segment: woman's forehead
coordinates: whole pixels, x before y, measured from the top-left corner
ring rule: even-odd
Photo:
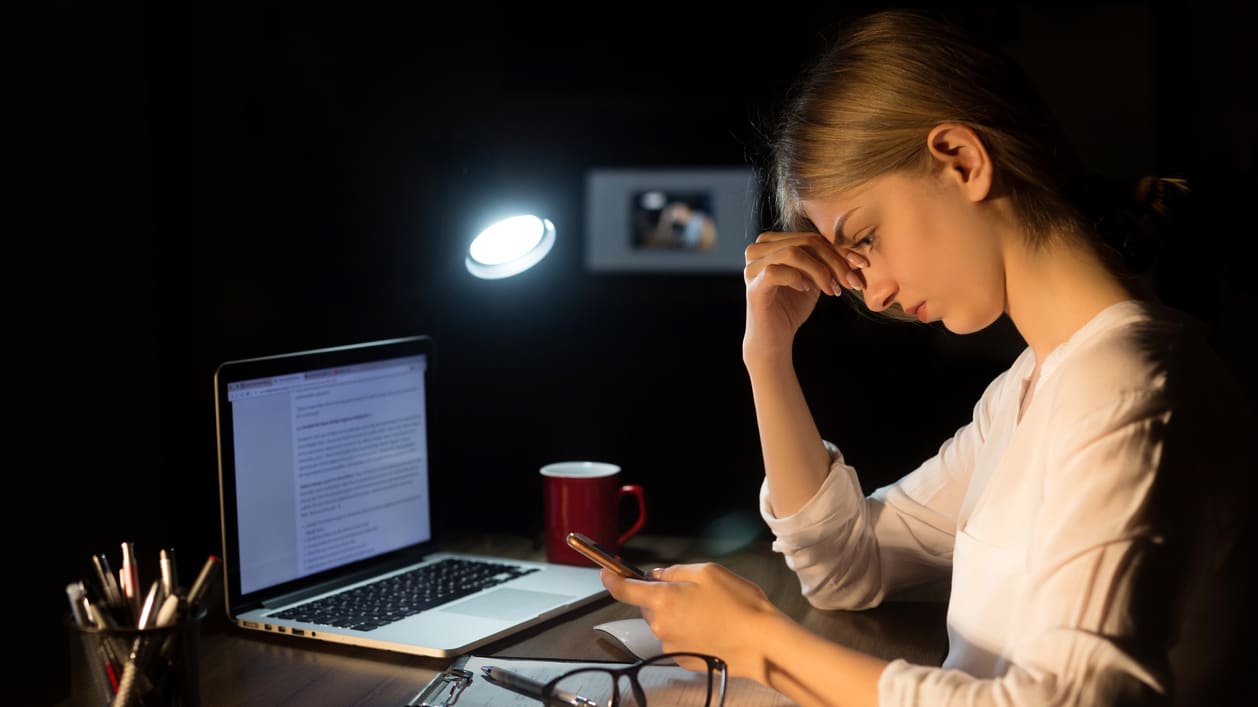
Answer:
[[[801,195],[799,202],[801,206],[806,212],[811,213],[815,210],[848,211],[884,184],[891,175],[883,175],[865,181],[853,186],[830,192],[805,195]]]
[[[832,239],[843,233],[843,226],[859,208],[862,202],[873,186],[873,181],[832,195],[801,199],[799,203],[802,211],[822,235]]]

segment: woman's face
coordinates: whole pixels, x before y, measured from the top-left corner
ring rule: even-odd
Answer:
[[[901,172],[881,177],[835,197],[803,202],[804,211],[823,236],[842,247],[848,247],[866,257],[870,263],[860,271],[865,279],[864,300],[871,311],[880,311],[897,304],[905,313],[922,321],[941,321],[948,330],[960,334],[976,332],[993,323],[1005,310],[1004,266],[992,210],[968,198],[945,171],[925,176],[911,176]]]

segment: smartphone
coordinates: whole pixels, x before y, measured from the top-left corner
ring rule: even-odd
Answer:
[[[623,561],[603,546],[580,532],[571,532],[565,537],[568,545],[596,563],[624,577],[642,580],[649,580],[650,578],[644,571]]]

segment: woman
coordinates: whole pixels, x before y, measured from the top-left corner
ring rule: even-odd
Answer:
[[[655,569],[656,582],[626,580],[604,571],[602,580],[616,599],[638,605],[666,650],[718,654],[735,673],[766,683],[805,705],[1025,705],[1192,704],[1204,694],[1236,699],[1237,693],[1213,693],[1222,659],[1195,666],[1188,659],[1234,647],[1217,617],[1235,598],[1226,577],[1243,569],[1236,508],[1239,479],[1253,476],[1255,458],[1239,444],[1257,428],[1192,322],[1151,299],[1103,237],[1140,246],[1182,184],[1144,179],[1134,191],[1147,208],[1099,212],[1104,192],[1080,176],[1047,112],[1015,65],[949,26],[909,12],[884,12],[854,22],[804,78],[774,138],[772,170],[781,230],[762,234],[746,251],[747,321],[742,353],[751,381],[765,469],[760,511],[811,604],[824,610],[871,608],[896,591],[950,572],[949,654],[941,667],[887,662],[820,639],[772,607],[758,588],[715,564]],[[957,335],[979,331],[1007,314],[1028,345],[1012,366],[988,386],[966,424],[934,456],[893,484],[862,498],[856,471],[813,422],[792,364],[793,338],[820,298],[846,290],[862,298],[869,310],[941,325]]]

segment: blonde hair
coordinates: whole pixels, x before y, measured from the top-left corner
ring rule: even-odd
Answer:
[[[849,24],[793,88],[770,143],[769,181],[780,231],[816,230],[802,210],[801,201],[829,198],[877,177],[896,172],[925,173],[931,166],[926,137],[935,126],[948,121],[963,124],[974,130],[986,148],[994,166],[993,194],[1008,196],[1030,246],[1041,247],[1056,232],[1102,236],[1095,183],[1084,176],[1053,115],[1020,67],[1003,53],[957,27],[915,10],[889,10],[865,16]],[[1142,180],[1142,194],[1149,194],[1148,180]]]
[[[868,15],[850,24],[797,85],[773,140],[772,178],[781,228],[798,230],[808,225],[799,203],[805,199],[826,198],[893,171],[925,171],[930,163],[925,139],[931,129],[944,122],[959,122],[973,129],[985,145],[996,167],[996,188],[1009,195],[1030,239],[1043,239],[1052,227],[1074,222],[1078,215],[1066,200],[1067,187],[1077,165],[1052,116],[1016,63],[956,27],[916,11],[892,10]]]

